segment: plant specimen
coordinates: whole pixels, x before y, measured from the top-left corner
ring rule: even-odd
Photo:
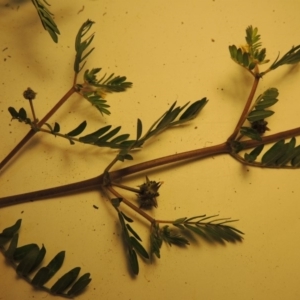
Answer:
[[[105,194],[116,211],[127,252],[128,261],[134,274],[139,273],[138,256],[149,261],[155,257],[160,258],[160,249],[164,242],[171,245],[184,246],[189,244],[189,234],[193,233],[209,241],[220,243],[241,241],[243,233],[231,225],[231,219],[214,216],[199,215],[171,220],[156,220],[151,215],[151,210],[159,206],[159,190],[162,183],[147,176],[147,171],[157,166],[170,165],[177,162],[221,154],[228,154],[243,164],[254,166],[274,168],[297,168],[300,163],[300,151],[295,138],[300,132],[300,127],[270,135],[264,135],[268,130],[267,120],[274,112],[268,109],[277,102],[279,94],[277,88],[269,88],[259,96],[255,96],[259,82],[265,75],[283,65],[299,63],[299,46],[294,47],[280,58],[278,57],[265,71],[260,71],[260,66],[269,62],[266,58],[266,50],[261,45],[257,29],[250,26],[246,29],[246,46],[238,47],[233,45],[229,47],[231,58],[253,76],[253,83],[243,111],[233,132],[224,143],[204,148],[184,152],[119,169],[114,168],[121,162],[134,160],[134,150],[146,148],[147,140],[169,128],[183,124],[195,118],[208,102],[206,98],[179,107],[175,101],[145,132],[142,120],[137,119],[135,137],[131,140],[129,134],[119,134],[121,126],[114,128],[109,125],[99,128],[91,133],[82,135],[88,125],[86,121],[81,122],[77,127],[66,133],[62,130],[63,126],[57,123],[51,124],[46,121],[73,93],[78,93],[92,104],[103,114],[109,114],[109,106],[103,98],[105,93],[122,92],[131,87],[125,76],[105,75],[98,79],[100,68],[84,71],[83,82],[78,84],[78,74],[83,70],[86,59],[94,49],[89,48],[94,38],[93,34],[86,37],[94,22],[88,21],[82,25],[77,35],[75,45],[74,79],[72,87],[51,111],[41,120],[36,116],[33,103],[37,100],[35,91],[29,87],[24,93],[24,98],[30,102],[31,117],[24,108],[16,109],[10,106],[9,111],[13,119],[30,126],[30,132],[13,151],[1,162],[1,167],[7,164],[11,157],[36,133],[51,134],[58,138],[66,139],[71,145],[82,143],[98,147],[107,147],[117,150],[117,154],[103,172],[95,178],[68,185],[35,192],[7,197],[0,199],[0,206],[7,206],[29,201],[42,199],[89,189],[99,189]],[[52,269],[50,262],[47,271],[38,271],[32,280],[29,275],[37,266],[44,248],[38,249],[37,245],[17,248],[17,237],[16,233],[20,226],[20,220],[15,225],[4,230],[1,236],[1,246],[12,240],[5,254],[12,262],[22,260],[15,266],[17,271],[36,287],[44,288],[48,278],[43,272],[53,275],[60,267]],[[52,288],[48,289],[51,293],[72,296],[83,289],[90,281],[89,275],[83,275],[67,293],[64,292],[77,277],[79,269],[75,268],[63,276]],[[145,219],[149,224],[150,249],[146,250],[139,235],[133,227],[134,218],[123,211],[123,206],[127,206]],[[143,182],[137,187],[126,186],[119,181],[127,176],[139,172],[143,172]],[[137,199],[131,200],[121,194],[122,189],[132,192]],[[266,144],[273,144],[273,146],[263,153]],[[59,252],[58,257],[64,256]]]

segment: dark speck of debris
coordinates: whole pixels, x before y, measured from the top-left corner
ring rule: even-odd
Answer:
[[[92,206],[96,209],[98,209],[98,206],[94,205]]]

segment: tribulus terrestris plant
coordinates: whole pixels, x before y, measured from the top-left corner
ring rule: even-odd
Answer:
[[[101,68],[84,69],[87,57],[95,50],[91,46],[95,33],[89,33],[94,23],[88,19],[78,31],[75,41],[74,80],[71,87],[47,115],[40,119],[36,114],[34,108],[38,103],[38,95],[35,87],[28,87],[22,95],[29,103],[26,108],[8,107],[11,118],[30,127],[29,132],[11,152],[3,160],[0,165],[1,169],[5,167],[12,157],[36,134],[48,134],[56,137],[53,143],[66,139],[72,146],[82,142],[88,146],[113,148],[117,153],[102,173],[97,177],[67,185],[1,198],[0,207],[47,199],[91,189],[101,190],[115,210],[132,274],[139,275],[139,259],[150,262],[154,259],[161,257],[161,248],[164,243],[184,247],[189,246],[191,234],[213,243],[220,244],[242,242],[244,233],[232,225],[233,219],[219,216],[202,214],[174,219],[157,220],[152,215],[152,209],[159,209],[159,193],[162,183],[148,176],[147,171],[156,167],[166,165],[171,169],[176,162],[183,162],[221,154],[230,156],[242,164],[254,167],[269,168],[287,168],[292,169],[300,167],[300,146],[296,144],[296,138],[300,133],[300,127],[272,134],[267,134],[269,129],[268,120],[275,113],[269,108],[277,103],[279,94],[277,88],[271,87],[257,95],[257,90],[261,79],[270,72],[286,64],[297,64],[300,60],[300,45],[291,48],[286,54],[279,56],[261,72],[260,67],[270,62],[266,57],[266,49],[262,47],[257,28],[250,26],[246,29],[246,44],[240,47],[233,45],[229,46],[229,52],[232,60],[252,75],[253,82],[243,110],[231,135],[221,144],[189,151],[134,164],[134,150],[146,150],[148,140],[170,128],[184,124],[195,118],[209,101],[205,98],[179,106],[176,101],[163,113],[154,120],[152,125],[145,130],[142,120],[137,119],[134,138],[127,133],[122,133],[121,126],[115,127],[108,125],[92,130],[88,129],[88,121],[83,121],[71,131],[64,131],[63,124],[47,122],[72,94],[76,93],[86,99],[100,112],[100,116],[110,114],[110,106],[104,98],[105,94],[123,92],[132,87],[125,76],[101,75]],[[82,292],[91,281],[90,274],[86,273],[77,279],[81,267],[75,267],[58,279],[52,287],[46,287],[47,283],[59,270],[64,260],[64,251],[59,252],[46,266],[39,268],[46,252],[45,246],[40,247],[34,243],[18,247],[18,231],[21,225],[20,219],[15,224],[3,230],[0,236],[0,249],[19,275],[35,287],[63,297],[72,297]],[[123,210],[126,205],[148,223],[150,247],[147,247],[135,228],[134,222],[142,222]],[[38,1],[33,1],[44,14],[40,14],[42,22],[52,38],[56,42],[59,31],[51,18],[51,13]],[[123,182],[126,177],[139,172],[142,181],[138,187],[127,186]],[[123,196],[122,189],[134,193],[132,198]],[[129,166],[118,168],[118,165],[129,161]],[[81,72],[83,79],[78,79]],[[265,150],[265,145],[272,145]]]

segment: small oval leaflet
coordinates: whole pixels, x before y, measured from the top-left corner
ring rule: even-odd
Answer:
[[[86,127],[87,123],[86,121],[83,121],[80,125],[73,130],[68,133],[67,132],[67,136],[72,136],[70,137],[76,136],[82,133]]]

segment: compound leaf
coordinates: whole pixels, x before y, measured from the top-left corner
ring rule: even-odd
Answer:
[[[53,41],[56,43],[58,42],[58,34],[60,34],[59,30],[52,17],[53,15],[43,4],[40,0],[32,0],[32,2],[34,5],[38,13],[40,19],[45,30],[47,30]],[[50,6],[46,1],[44,1],[46,4]]]

